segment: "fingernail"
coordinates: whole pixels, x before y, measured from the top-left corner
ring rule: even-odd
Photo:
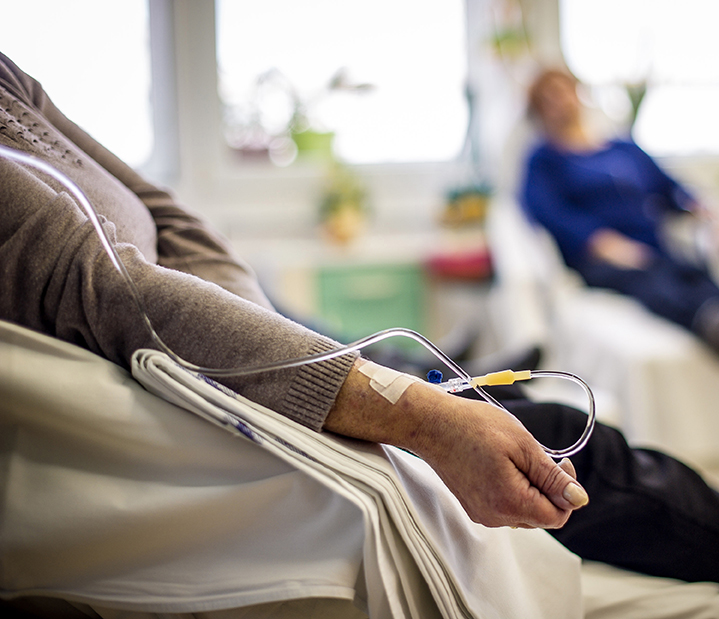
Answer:
[[[581,507],[585,505],[589,502],[589,498],[585,490],[579,485],[574,483],[570,483],[565,488],[562,496],[575,507]]]

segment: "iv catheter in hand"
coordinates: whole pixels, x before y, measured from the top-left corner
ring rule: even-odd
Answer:
[[[290,368],[328,360],[351,353],[388,338],[400,336],[415,340],[426,348],[459,377],[439,385],[451,394],[472,388],[488,402],[509,413],[506,408],[481,387],[502,384],[511,384],[517,380],[523,380],[543,376],[552,376],[571,380],[581,385],[587,393],[589,404],[586,426],[581,436],[573,445],[565,449],[554,450],[542,445],[545,452],[553,458],[569,457],[579,452],[588,442],[595,424],[595,404],[592,392],[583,380],[571,374],[563,372],[534,371],[514,372],[509,371],[492,374],[485,377],[473,378],[429,340],[417,332],[404,328],[396,328],[384,330],[350,344],[321,353],[304,357],[279,361],[260,366],[228,368],[209,368],[195,365],[185,360],[171,350],[154,329],[144,305],[142,297],[113,244],[104,230],[100,217],[81,189],[69,178],[43,161],[31,155],[0,145],[0,156],[38,169],[56,180],[70,192],[85,212],[93,226],[108,257],[127,285],[145,326],[156,345],[176,363],[187,370],[213,377],[247,376],[270,371]],[[495,382],[501,379],[511,382]]]

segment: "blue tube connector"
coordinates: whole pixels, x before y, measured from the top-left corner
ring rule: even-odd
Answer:
[[[434,384],[439,384],[442,382],[443,376],[442,372],[435,369],[431,369],[427,374],[427,382]]]

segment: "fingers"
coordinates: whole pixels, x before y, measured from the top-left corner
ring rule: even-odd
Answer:
[[[477,521],[491,527],[502,526],[510,526],[518,528],[532,528],[555,529],[564,526],[574,510],[588,502],[587,492],[575,481],[576,474],[573,466],[569,460],[557,464],[547,456],[535,443],[525,455],[529,462],[528,466],[512,466],[512,470],[507,470],[492,477],[504,480],[497,488],[487,488],[485,493],[479,496],[480,510],[474,513],[471,504],[465,507],[471,517],[489,504],[492,511],[483,513]],[[522,441],[516,443],[521,446]]]
[[[573,478],[576,479],[576,471],[573,464],[569,458],[564,458],[557,464],[561,468]]]
[[[554,529],[564,526],[574,510],[578,509],[588,502],[588,494],[576,480],[576,473],[571,462],[567,459],[557,463],[550,458],[535,443],[531,446],[525,445],[525,460],[516,460],[519,472],[523,473],[529,486],[524,496],[525,500],[522,511],[514,512],[518,519],[512,526],[529,526],[537,528]]]
[[[577,481],[577,483],[568,482],[562,493],[563,498],[567,500],[574,508],[582,507],[589,502],[589,498],[586,492]],[[576,472],[572,463],[568,458],[565,458],[557,464],[561,468],[576,481]]]
[[[557,507],[562,510],[573,510],[582,507],[588,503],[589,499],[588,495],[584,489],[576,480],[576,472],[570,460],[565,458],[559,464],[553,464],[546,477],[540,485],[539,490]]]
[[[525,492],[520,492],[517,497],[518,501],[513,512],[509,514],[513,520],[509,524],[514,527],[525,528],[533,528],[554,529],[564,527],[574,508],[564,502],[562,505],[557,505],[557,501],[538,488],[527,478],[527,488]],[[556,467],[563,475],[565,473]]]
[[[579,508],[585,506],[589,501],[589,496],[582,486],[576,480],[576,472],[572,463],[568,458],[565,458],[557,465],[563,470],[575,481],[566,480],[567,482],[562,492],[562,497],[570,503],[573,508]]]
[[[414,451],[432,466],[447,486],[455,495],[471,519],[490,527],[509,526],[528,528],[558,528],[564,525],[574,509],[587,502],[586,493],[576,481],[574,468],[568,460],[558,464],[550,458],[523,425],[512,415],[492,405],[450,396],[442,401],[442,407],[433,411],[432,420],[441,412],[444,422],[431,424],[431,440],[416,441]]]

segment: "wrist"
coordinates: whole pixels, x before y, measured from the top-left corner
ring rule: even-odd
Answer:
[[[330,413],[325,420],[324,429],[343,435],[379,443],[391,444],[419,454],[426,451],[437,431],[437,427],[441,426],[445,407],[441,404],[452,397],[435,387],[420,381],[411,383],[394,403],[370,385],[370,378],[360,371],[358,367],[368,361],[358,359],[350,371]]]

